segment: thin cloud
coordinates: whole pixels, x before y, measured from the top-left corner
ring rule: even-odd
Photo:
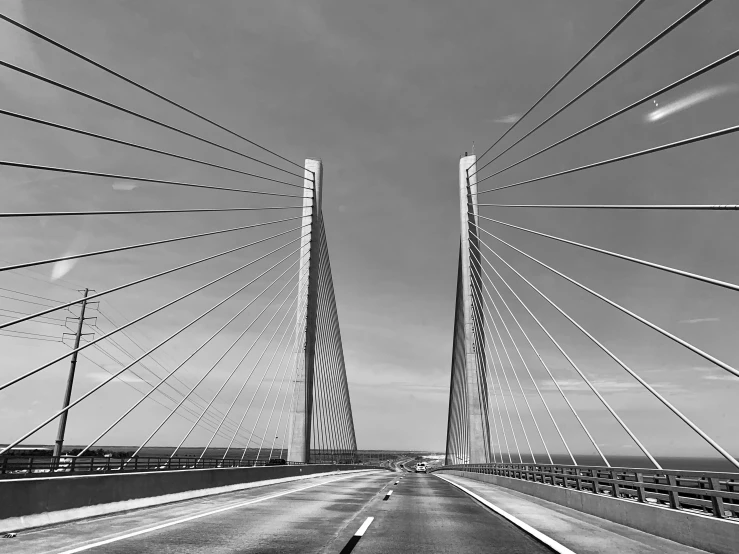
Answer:
[[[712,87],[696,92],[674,101],[668,103],[648,113],[645,117],[646,122],[655,122],[713,98],[732,92],[739,90],[739,85],[732,84]]]
[[[99,382],[97,383],[106,381],[111,378],[111,373],[100,371],[96,371],[85,374],[86,378],[92,381]],[[117,377],[111,382],[138,383],[144,382],[141,379],[133,375],[123,373]]]
[[[497,119],[492,120],[496,123],[511,124],[517,123],[516,122],[521,118],[521,114],[514,113]]]
[[[696,318],[692,319],[680,320],[679,323],[690,324],[704,323],[711,322],[719,322],[721,318],[713,317],[707,317],[705,318]]]
[[[111,185],[112,189],[118,191],[131,191],[139,187],[134,183],[126,181],[116,182]]]

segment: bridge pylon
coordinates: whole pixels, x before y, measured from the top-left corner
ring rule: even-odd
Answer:
[[[459,163],[459,182],[461,231],[452,361],[452,371],[446,453],[446,463],[485,463],[493,461],[491,451],[486,358],[484,352],[485,340],[483,310],[481,303],[481,264],[477,226],[478,216],[476,173],[476,156],[463,156]]]

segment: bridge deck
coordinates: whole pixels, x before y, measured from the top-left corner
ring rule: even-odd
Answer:
[[[353,545],[353,553],[372,552],[476,553],[487,552],[534,554],[552,552],[514,525],[473,500],[465,493],[434,475],[378,472],[323,476],[75,522],[19,533],[17,538],[0,540],[0,552],[62,554],[87,551],[104,553],[155,552],[159,554],[182,552],[210,554],[255,552],[347,552],[346,545]],[[685,547],[582,514],[488,485],[455,477],[456,480],[579,553],[697,553],[701,551]],[[351,539],[369,516],[374,519],[361,539]],[[384,500],[391,489],[393,495]]]
[[[702,554],[706,552],[587,514],[515,491],[494,485],[457,476],[444,474],[445,478],[462,486],[565,546],[578,554],[666,554],[671,553]]]

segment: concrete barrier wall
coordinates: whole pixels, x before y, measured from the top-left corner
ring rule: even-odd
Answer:
[[[187,499],[237,490],[331,472],[367,469],[363,466],[316,465],[299,466],[278,466],[160,471],[152,472],[45,477],[0,480],[0,532],[44,525]]]
[[[500,476],[452,470],[442,472],[479,481],[490,483],[514,490],[658,536],[686,545],[718,554],[737,554],[739,550],[739,522],[719,519],[709,516],[657,506],[545,484],[537,483]]]

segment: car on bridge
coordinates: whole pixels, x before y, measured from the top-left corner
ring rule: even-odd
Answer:
[[[415,472],[417,473],[421,472],[426,473],[427,471],[427,466],[426,462],[418,462],[415,467]]]

